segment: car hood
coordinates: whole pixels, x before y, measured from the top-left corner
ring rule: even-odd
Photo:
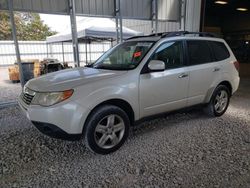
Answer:
[[[81,67],[79,68],[68,69],[52,73],[35,78],[27,82],[26,86],[31,89],[35,91],[45,92],[50,91],[61,91],[71,89],[81,85],[87,84],[88,83],[113,77],[126,73],[128,71],[118,71],[99,69],[88,68],[84,67],[84,68]]]

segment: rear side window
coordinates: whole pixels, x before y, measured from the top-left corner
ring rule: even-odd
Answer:
[[[226,59],[230,57],[230,53],[229,53],[227,48],[226,47],[224,43],[215,41],[210,41],[209,43],[213,51],[215,57],[217,61],[221,61]]]
[[[200,40],[195,40],[193,41],[187,41],[187,49],[189,57],[189,64],[192,65],[197,65],[206,63],[213,62],[213,57],[212,59],[211,51],[207,42],[208,41]]]

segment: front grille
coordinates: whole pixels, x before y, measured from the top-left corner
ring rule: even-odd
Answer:
[[[27,93],[23,93],[22,92],[21,97],[25,104],[30,105],[31,102],[34,96],[31,95]]]
[[[36,93],[32,90],[26,87],[25,86],[21,95],[21,97],[24,103],[28,105],[30,105],[32,101],[33,97],[34,99],[35,94]]]

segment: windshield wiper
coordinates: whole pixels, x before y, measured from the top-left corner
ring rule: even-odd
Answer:
[[[94,66],[93,68],[97,69],[101,69],[114,70],[129,70],[129,68],[118,67],[114,67],[108,66],[100,65],[98,66]]]
[[[94,64],[94,63],[90,64],[85,65],[85,67],[92,68]]]

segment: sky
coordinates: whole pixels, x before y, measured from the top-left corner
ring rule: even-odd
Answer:
[[[45,24],[46,24],[54,31],[60,32],[64,30],[66,30],[64,29],[70,26],[70,18],[69,16],[61,15],[54,15],[44,14],[40,14],[41,19],[43,20]],[[77,15],[77,21],[83,18],[85,17],[78,17]]]

